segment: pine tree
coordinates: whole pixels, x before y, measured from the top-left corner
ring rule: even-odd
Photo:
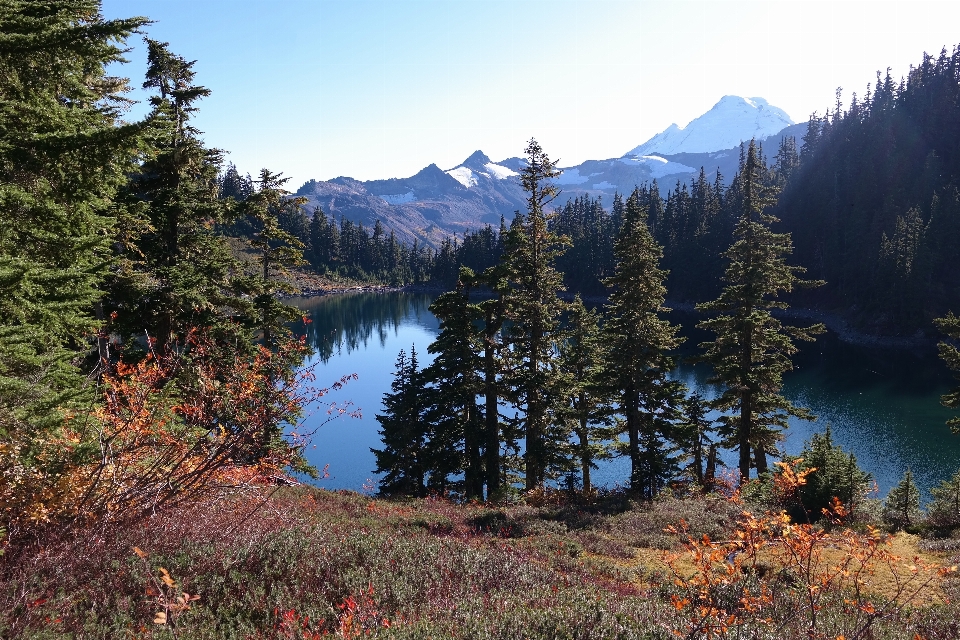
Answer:
[[[386,474],[380,481],[380,491],[385,494],[424,496],[426,492],[427,463],[426,458],[428,427],[424,419],[424,387],[422,373],[419,368],[415,347],[411,347],[409,359],[403,350],[398,354],[391,391],[383,396],[385,412],[375,417],[381,426],[380,431],[383,449],[371,449],[376,458],[376,473]]]
[[[928,514],[931,521],[935,526],[943,528],[952,528],[960,526],[960,470],[949,479],[942,481],[939,486],[931,489],[933,500],[928,506]]]
[[[956,316],[951,312],[942,318],[936,319],[935,323],[939,330],[946,334],[952,342],[944,341],[939,343],[938,348],[940,357],[960,380],[960,350],[957,346],[957,342],[960,342],[960,317]],[[960,385],[941,397],[941,402],[944,406],[954,409],[960,409]],[[953,417],[946,422],[954,433],[960,433],[960,417]]]
[[[113,207],[113,197],[133,167],[131,161],[137,154],[142,124],[122,124],[127,80],[107,75],[107,66],[122,61],[124,41],[148,20],[144,18],[102,20],[98,0],[6,0],[0,4],[0,260],[0,442],[10,442],[26,456],[34,454],[33,445],[63,421],[61,411],[80,401],[85,385],[77,364],[90,350],[89,335],[96,333],[95,305],[110,256],[111,237],[118,232],[114,216],[124,213],[122,206]]]
[[[162,355],[172,343],[181,343],[189,330],[200,326],[224,343],[248,342],[239,324],[225,310],[243,307],[233,288],[232,275],[238,268],[224,239],[214,232],[214,223],[222,221],[227,205],[221,200],[218,173],[222,152],[205,147],[190,122],[198,100],[210,94],[208,89],[194,84],[193,64],[170,52],[167,44],[148,39],[148,67],[144,87],[158,91],[150,100],[153,108],[148,118],[149,157],[132,177],[124,195],[144,211],[133,251],[119,253],[118,259],[129,261],[130,269],[115,272],[106,306],[116,317],[109,329],[125,338],[148,335],[155,339],[155,350]]]
[[[897,528],[904,528],[916,523],[921,516],[920,505],[920,492],[914,481],[912,471],[908,468],[900,482],[895,487],[891,489],[883,505],[883,519]]]
[[[546,207],[558,193],[551,181],[561,173],[535,140],[531,139],[526,149],[527,161],[520,173],[521,183],[527,194],[527,213],[516,215],[507,237],[504,259],[509,290],[506,299],[506,316],[510,323],[508,334],[510,369],[510,385],[523,412],[522,429],[525,439],[524,457],[527,490],[543,486],[548,470],[562,455],[559,450],[567,442],[564,435],[550,432],[556,425],[551,416],[552,403],[555,397],[556,372],[552,365],[555,358],[555,346],[561,338],[561,315],[566,307],[557,294],[563,290],[562,277],[553,265],[566,246],[565,240],[549,230]]]
[[[772,190],[764,184],[764,171],[755,144],[751,141],[736,179],[740,216],[734,234],[734,244],[724,253],[729,262],[724,277],[726,284],[719,298],[696,306],[699,311],[717,314],[697,324],[699,328],[714,332],[716,339],[700,344],[704,351],[702,358],[713,366],[714,374],[710,381],[723,385],[723,392],[712,404],[713,408],[730,413],[721,417],[721,432],[726,446],[738,449],[740,478],[747,480],[754,465],[760,474],[767,471],[767,455],[774,452],[779,430],[786,427],[788,415],[813,420],[809,411],[796,407],[780,393],[783,374],[793,368],[789,357],[797,351],[792,339],[811,340],[825,329],[820,324],[804,328],[784,326],[771,313],[771,309],[785,309],[787,304],[776,299],[779,294],[789,292],[795,287],[817,284],[803,281],[796,276],[804,269],[788,265],[785,260],[792,250],[789,234],[775,234],[769,227],[776,219],[766,209],[774,202]]]
[[[580,466],[582,488],[585,493],[592,491],[591,470],[597,468],[595,460],[608,457],[609,451],[604,442],[616,437],[609,425],[609,402],[601,383],[601,377],[608,355],[602,341],[598,314],[586,308],[578,295],[571,306],[568,321],[569,328],[566,341],[561,345],[558,365],[563,377],[561,382],[562,396],[569,399],[557,417],[570,423],[569,429],[577,438],[577,442],[573,445],[574,455]]]
[[[668,353],[679,345],[678,328],[658,315],[669,310],[663,306],[666,293],[664,283],[667,273],[658,267],[663,252],[647,228],[647,213],[641,204],[639,191],[635,190],[626,202],[623,225],[615,245],[616,273],[605,282],[612,289],[607,307],[603,336],[610,358],[605,370],[605,383],[613,395],[624,419],[623,429],[628,437],[627,452],[631,462],[631,488],[648,499],[655,497],[675,470],[675,462],[667,445],[684,391],[682,384],[667,378],[676,363]]]
[[[480,336],[475,324],[479,317],[479,309],[468,300],[475,278],[471,269],[463,267],[455,290],[442,294],[430,305],[430,310],[440,321],[439,334],[427,350],[436,356],[433,363],[424,370],[424,378],[431,384],[430,404],[426,419],[431,423],[434,434],[429,445],[429,467],[432,481],[435,476],[444,478],[460,471],[464,473],[464,498],[483,500],[485,478],[483,466],[484,424],[481,407],[477,405],[477,396],[481,390],[479,346]]]

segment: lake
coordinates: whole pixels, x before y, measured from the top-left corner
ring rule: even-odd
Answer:
[[[796,369],[785,376],[783,392],[793,403],[810,408],[819,418],[813,423],[792,419],[781,447],[790,454],[798,453],[811,435],[831,425],[835,442],[855,454],[861,467],[875,475],[882,498],[908,467],[912,469],[921,488],[927,489],[960,469],[960,435],[953,435],[944,423],[953,413],[939,404],[939,397],[953,384],[951,375],[932,349],[918,355],[905,350],[858,346],[844,343],[831,333],[820,337],[815,343],[803,343],[794,359]],[[306,418],[307,429],[316,428],[307,457],[318,469],[328,465],[329,477],[318,482],[323,488],[360,490],[376,488],[375,459],[369,448],[380,446],[376,414],[382,410],[382,395],[390,390],[397,353],[415,347],[422,367],[432,360],[426,349],[438,333],[438,320],[427,310],[434,297],[430,294],[396,292],[388,293],[349,293],[291,300],[311,321],[293,326],[297,334],[304,334],[316,352],[306,364],[314,367],[318,385],[325,387],[346,374],[356,373],[359,379],[327,397],[337,402],[351,401],[363,413],[361,418],[342,417],[317,428],[329,416],[320,408]],[[716,390],[706,382],[710,372],[706,365],[681,364],[673,375],[704,396],[712,397]],[[687,340],[680,355],[693,355],[697,344],[710,336],[694,328],[696,313],[672,312],[670,321],[681,324]],[[630,470],[627,459],[604,462],[594,476],[595,484],[612,486],[625,483]],[[727,452],[725,462],[735,466],[735,453]]]

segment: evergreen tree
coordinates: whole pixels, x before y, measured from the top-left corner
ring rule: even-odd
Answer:
[[[704,465],[710,460],[711,451],[716,449],[712,436],[715,431],[715,422],[708,417],[709,407],[708,402],[698,393],[693,393],[682,402],[682,414],[677,429],[676,441],[681,451],[689,462],[686,468],[694,481],[701,487],[705,489],[709,488],[708,483],[707,470]]]
[[[426,492],[427,466],[426,455],[428,428],[424,418],[424,386],[415,348],[411,347],[409,359],[403,350],[398,354],[391,391],[383,396],[385,412],[375,417],[381,426],[380,431],[383,449],[371,449],[376,458],[376,473],[386,474],[380,481],[380,493],[419,496],[424,496]]]
[[[148,20],[144,18],[103,20],[98,0],[6,0],[0,4],[0,317],[0,448],[9,443],[27,459],[38,453],[33,447],[62,422],[61,410],[76,404],[85,387],[82,372],[75,366],[91,347],[88,336],[96,332],[95,305],[109,258],[112,235],[119,233],[116,217],[126,213],[112,199],[132,168],[142,124],[122,124],[127,80],[107,75],[107,66],[122,61],[124,41]],[[62,451],[47,458],[59,460]]]
[[[506,266],[502,264],[487,268],[480,277],[478,284],[485,285],[494,295],[476,304],[482,320],[482,388],[484,411],[484,428],[485,466],[488,497],[496,498],[503,492],[503,473],[501,453],[502,432],[499,408],[502,400],[506,399],[505,366],[503,355],[503,325],[506,318],[506,297],[509,290],[505,276]]]
[[[258,229],[249,243],[259,253],[258,275],[247,279],[247,292],[253,296],[253,305],[264,344],[270,347],[290,337],[286,323],[299,317],[299,310],[280,301],[277,297],[279,293],[291,293],[295,290],[285,278],[290,272],[290,268],[304,264],[303,252],[304,244],[295,236],[281,227],[279,217],[286,210],[299,211],[306,198],[289,196],[283,186],[289,179],[263,168],[256,183],[258,189],[243,204],[243,211],[257,223]]]
[[[435,485],[434,476],[444,478],[462,470],[464,474],[464,497],[469,500],[475,499],[482,500],[484,496],[484,475],[482,451],[485,445],[483,430],[484,424],[481,407],[477,405],[477,396],[481,390],[479,346],[480,336],[475,324],[479,316],[479,309],[469,301],[470,291],[475,279],[473,272],[467,268],[461,268],[456,290],[441,294],[430,307],[430,311],[440,320],[440,330],[436,339],[427,350],[435,356],[434,362],[424,371],[424,377],[431,385],[430,406],[426,414],[434,433],[429,444],[429,467],[431,474],[431,485]]]
[[[920,492],[914,481],[912,471],[908,468],[900,482],[895,487],[891,489],[883,505],[883,516],[885,521],[897,528],[904,528],[916,523],[921,516],[920,505]]]
[[[565,239],[550,231],[546,207],[556,196],[557,190],[551,181],[560,175],[555,161],[551,161],[536,141],[531,139],[526,149],[527,161],[520,173],[521,184],[527,193],[527,211],[525,215],[518,212],[508,234],[504,257],[509,291],[506,298],[506,316],[510,323],[508,334],[510,366],[510,385],[523,412],[522,429],[525,439],[524,463],[528,490],[543,486],[549,468],[564,455],[558,450],[566,443],[566,436],[550,432],[557,423],[550,417],[556,384],[555,347],[561,336],[561,315],[566,307],[557,294],[563,290],[562,277],[554,267],[554,262],[567,245]]]
[[[940,342],[938,346],[940,357],[960,380],[960,350],[957,346],[957,342],[960,341],[960,317],[956,316],[951,312],[945,317],[935,320],[936,326],[950,338],[952,342],[944,341]],[[954,409],[960,408],[960,385],[941,397],[941,402],[944,406]],[[953,417],[946,422],[954,433],[960,433],[960,417]]]
[[[785,260],[792,250],[789,234],[775,234],[769,227],[777,219],[766,210],[774,202],[772,190],[764,184],[764,172],[755,144],[751,141],[737,177],[740,215],[734,234],[735,241],[725,255],[729,262],[724,278],[726,286],[718,299],[697,306],[697,310],[716,314],[697,325],[716,334],[716,339],[700,344],[704,351],[702,358],[714,367],[712,381],[723,385],[723,392],[712,404],[713,408],[730,413],[721,417],[721,432],[726,446],[738,449],[740,478],[747,480],[754,465],[760,474],[767,471],[767,455],[775,451],[779,430],[786,427],[788,415],[813,420],[808,410],[796,407],[780,394],[783,373],[793,368],[789,357],[797,351],[792,339],[811,340],[825,329],[820,324],[805,328],[784,326],[770,312],[788,307],[776,297],[797,287],[818,284],[803,281],[796,276],[804,269],[788,265]]]
[[[815,433],[810,442],[806,443],[799,457],[803,459],[801,469],[816,469],[807,476],[807,482],[799,490],[799,497],[811,521],[819,519],[823,510],[829,506],[834,498],[838,498],[850,513],[854,511],[865,495],[871,480],[871,475],[861,470],[853,453],[848,453],[833,442],[831,429],[828,425],[824,434]]]
[[[109,329],[125,338],[148,335],[155,339],[155,350],[162,355],[172,343],[180,343],[192,328],[203,327],[223,343],[247,342],[239,326],[225,310],[243,308],[233,288],[232,276],[237,266],[224,240],[212,230],[227,210],[219,197],[218,172],[222,153],[205,147],[190,122],[197,101],[211,92],[194,84],[193,64],[170,52],[167,44],[148,39],[148,67],[144,87],[158,91],[150,100],[153,108],[148,118],[147,139],[151,148],[147,159],[132,177],[125,196],[144,210],[134,251],[120,253],[117,258],[128,261],[131,269],[114,272],[107,302],[108,310],[117,312]]]
[[[928,515],[931,521],[935,526],[943,528],[952,528],[960,526],[960,470],[949,479],[942,481],[939,486],[931,489],[933,500],[928,506]]]
[[[615,437],[609,426],[609,402],[601,383],[601,377],[608,355],[602,341],[598,314],[586,308],[578,295],[570,308],[567,340],[561,345],[558,365],[562,375],[562,397],[569,398],[557,417],[569,423],[568,429],[578,438],[573,446],[574,458],[579,462],[583,492],[589,493],[592,489],[591,470],[597,468],[595,460],[608,457],[609,452],[604,443]]]
[[[673,423],[684,392],[682,384],[667,378],[676,363],[668,353],[679,345],[678,328],[659,316],[667,310],[664,306],[666,272],[659,268],[662,251],[647,227],[647,213],[641,204],[639,191],[635,190],[626,202],[623,225],[614,248],[616,259],[615,274],[605,282],[612,289],[607,307],[603,336],[610,358],[605,370],[605,383],[613,395],[624,419],[623,428],[628,437],[627,452],[631,461],[630,483],[633,490],[648,498],[655,497],[676,468],[667,441],[672,435]]]

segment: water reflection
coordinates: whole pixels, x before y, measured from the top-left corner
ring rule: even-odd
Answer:
[[[814,343],[804,343],[795,359],[796,369],[785,377],[784,394],[797,404],[808,407],[820,417],[816,423],[792,420],[782,446],[787,452],[797,454],[812,435],[831,423],[835,441],[856,455],[862,467],[875,475],[883,496],[909,466],[913,470],[921,487],[930,488],[960,468],[960,436],[952,435],[944,423],[952,413],[939,405],[939,397],[951,385],[951,376],[932,349],[921,354],[849,345],[829,333]],[[438,321],[428,310],[432,295],[403,293],[357,293],[293,300],[312,322],[298,323],[294,330],[305,334],[318,354],[313,358],[319,383],[332,381],[347,373],[358,373],[359,380],[348,385],[336,400],[350,399],[363,410],[363,419],[342,419],[327,425],[316,434],[309,458],[320,467],[330,463],[332,478],[322,482],[323,487],[358,489],[373,480],[374,458],[369,448],[381,446],[375,414],[381,410],[382,395],[389,391],[396,354],[415,345],[423,367],[432,360],[426,349],[438,332]],[[704,365],[684,363],[673,374],[705,397],[714,397],[716,389],[706,381],[711,371]],[[680,353],[690,357],[709,335],[693,328],[699,318],[693,313],[673,312],[671,320],[682,325],[687,340]],[[625,458],[606,462],[595,474],[597,484],[624,483],[630,468]],[[735,464],[735,453],[727,453],[726,463]]]
[[[371,339],[376,338],[375,348],[384,349],[391,333],[396,334],[402,325],[414,323],[436,333],[438,329],[438,320],[427,310],[433,299],[431,295],[400,292],[386,293],[362,292],[293,299],[287,301],[303,311],[310,323],[297,323],[292,327],[298,335],[306,335],[308,342],[315,350],[320,361],[326,363],[336,354],[345,351],[349,353],[370,348]]]

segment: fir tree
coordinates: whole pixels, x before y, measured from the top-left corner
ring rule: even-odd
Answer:
[[[120,252],[117,258],[128,261],[131,269],[115,271],[107,304],[108,310],[117,312],[110,329],[124,337],[148,335],[155,339],[155,350],[162,355],[172,343],[182,343],[186,334],[194,327],[203,327],[225,344],[247,343],[246,336],[239,336],[240,326],[224,310],[242,308],[231,279],[237,265],[222,237],[214,233],[214,223],[221,221],[227,208],[219,196],[218,172],[222,153],[204,146],[190,120],[197,109],[196,102],[211,92],[194,84],[193,64],[170,52],[167,44],[148,39],[148,66],[144,88],[153,88],[158,93],[149,99],[153,108],[148,118],[149,157],[132,177],[125,196],[144,210],[134,251]]]
[[[701,488],[708,489],[707,471],[704,466],[710,459],[710,453],[714,448],[714,442],[711,436],[715,431],[715,422],[708,417],[709,408],[708,403],[699,393],[693,393],[682,402],[682,415],[678,424],[675,438],[680,449],[689,462],[686,468],[692,478]]]
[[[484,446],[482,409],[477,404],[477,396],[481,390],[479,346],[480,338],[475,322],[479,317],[479,309],[468,300],[475,276],[469,268],[461,268],[456,290],[440,295],[429,308],[440,321],[439,334],[427,350],[436,356],[433,362],[424,372],[424,377],[431,385],[430,404],[426,417],[432,426],[434,434],[429,444],[429,466],[432,484],[435,476],[444,478],[462,470],[464,474],[464,497],[469,500],[484,498],[484,475],[482,450]]]
[[[908,527],[917,522],[921,516],[920,505],[920,492],[914,481],[912,471],[908,468],[900,482],[895,487],[891,489],[883,505],[883,519],[898,529]]]
[[[789,234],[775,234],[769,227],[777,219],[766,210],[774,202],[772,190],[764,184],[764,170],[752,140],[736,180],[741,214],[734,233],[734,244],[724,253],[729,262],[724,278],[726,286],[718,299],[697,306],[698,311],[716,314],[697,325],[716,334],[715,340],[700,344],[704,351],[702,358],[713,366],[714,374],[710,381],[723,385],[723,392],[712,404],[713,408],[730,413],[721,417],[721,432],[726,446],[739,449],[739,472],[744,482],[755,465],[759,474],[767,471],[767,455],[774,452],[780,428],[786,428],[788,415],[813,420],[809,411],[796,407],[780,393],[783,374],[793,368],[789,357],[797,351],[793,339],[811,340],[825,329],[820,324],[805,328],[785,326],[771,314],[771,309],[783,309],[788,306],[776,297],[797,287],[818,284],[803,281],[796,276],[804,269],[788,265],[785,260],[792,250]]]
[[[609,451],[604,442],[615,437],[609,426],[610,403],[600,380],[608,355],[602,341],[598,314],[586,308],[578,295],[571,306],[568,322],[569,327],[566,341],[560,347],[559,367],[562,374],[562,396],[569,399],[558,415],[559,419],[567,421],[570,425],[569,430],[578,438],[573,447],[575,460],[579,462],[583,492],[589,493],[592,489],[591,470],[597,468],[595,460],[608,457]]]
[[[523,412],[522,429],[525,439],[524,457],[527,490],[543,486],[549,467],[562,456],[557,449],[567,442],[562,434],[551,433],[551,428],[557,424],[551,417],[551,404],[555,397],[556,370],[552,365],[555,358],[555,347],[561,336],[561,315],[566,307],[557,294],[563,290],[562,277],[554,267],[554,261],[566,246],[565,239],[550,231],[546,207],[558,193],[552,182],[560,173],[536,141],[531,139],[526,149],[527,161],[520,173],[521,183],[527,194],[527,214],[517,214],[508,234],[504,258],[509,291],[506,297],[506,316],[510,323],[508,335],[511,362],[510,383]]]
[[[960,380],[960,350],[957,346],[957,342],[960,341],[960,317],[956,316],[951,312],[945,317],[935,320],[936,327],[950,338],[951,342],[945,341],[940,342],[938,346],[940,357]],[[941,402],[944,406],[954,409],[960,409],[960,385],[941,397]],[[960,433],[960,417],[953,417],[946,422],[954,433]]]
[[[103,20],[97,0],[6,0],[0,4],[0,262],[0,443],[10,442],[26,456],[36,453],[32,446],[63,421],[61,411],[78,402],[85,387],[82,372],[76,366],[92,347],[88,337],[96,332],[95,304],[110,255],[112,235],[119,233],[115,216],[127,215],[122,206],[114,206],[114,196],[134,166],[142,124],[122,124],[127,80],[106,74],[108,66],[122,61],[124,41],[148,20],[144,18]]]
[[[839,499],[849,512],[853,512],[862,500],[871,481],[871,475],[861,470],[853,453],[848,453],[833,442],[831,429],[829,424],[823,434],[815,433],[810,442],[805,444],[800,456],[803,460],[802,469],[816,469],[807,478],[807,482],[799,489],[799,496],[810,520],[819,520],[823,510],[829,506],[834,498]]]
[[[641,204],[639,191],[635,191],[626,202],[623,225],[614,248],[616,259],[615,274],[605,282],[612,289],[607,307],[603,336],[610,358],[605,369],[605,383],[613,395],[624,419],[623,428],[628,437],[627,452],[631,461],[631,488],[647,498],[655,497],[674,470],[675,461],[667,444],[684,390],[682,384],[667,378],[675,363],[669,352],[679,346],[678,328],[659,316],[668,310],[664,305],[666,290],[663,283],[667,273],[658,267],[663,252],[647,228],[647,213]]]
[[[928,506],[928,514],[931,521],[935,526],[943,528],[952,528],[960,526],[960,470],[949,479],[943,480],[938,486],[931,489],[933,500]]]
[[[502,264],[488,267],[481,276],[478,283],[487,287],[495,295],[476,304],[482,320],[482,389],[484,408],[484,430],[485,466],[488,497],[496,498],[503,492],[503,474],[501,454],[502,433],[499,407],[506,395],[504,378],[505,368],[502,352],[504,348],[502,328],[506,317],[506,298],[508,287],[505,275],[506,267]]]
[[[300,316],[297,309],[281,302],[277,297],[279,293],[291,293],[295,290],[285,278],[290,272],[290,268],[304,264],[303,252],[304,244],[298,238],[281,227],[278,217],[287,209],[299,211],[306,198],[289,196],[283,186],[289,179],[263,168],[256,183],[258,189],[243,204],[243,209],[250,218],[256,221],[258,229],[249,243],[258,252],[258,275],[247,280],[247,292],[253,296],[253,306],[258,317],[257,322],[265,345],[272,346],[279,340],[289,339],[289,332],[286,323]]]
[[[385,494],[423,496],[426,492],[426,478],[428,470],[426,458],[428,428],[424,418],[424,386],[415,348],[411,347],[409,359],[403,350],[398,354],[391,391],[383,396],[384,414],[375,416],[381,427],[380,431],[383,449],[371,449],[376,458],[376,473],[386,474],[380,481],[380,491]]]

